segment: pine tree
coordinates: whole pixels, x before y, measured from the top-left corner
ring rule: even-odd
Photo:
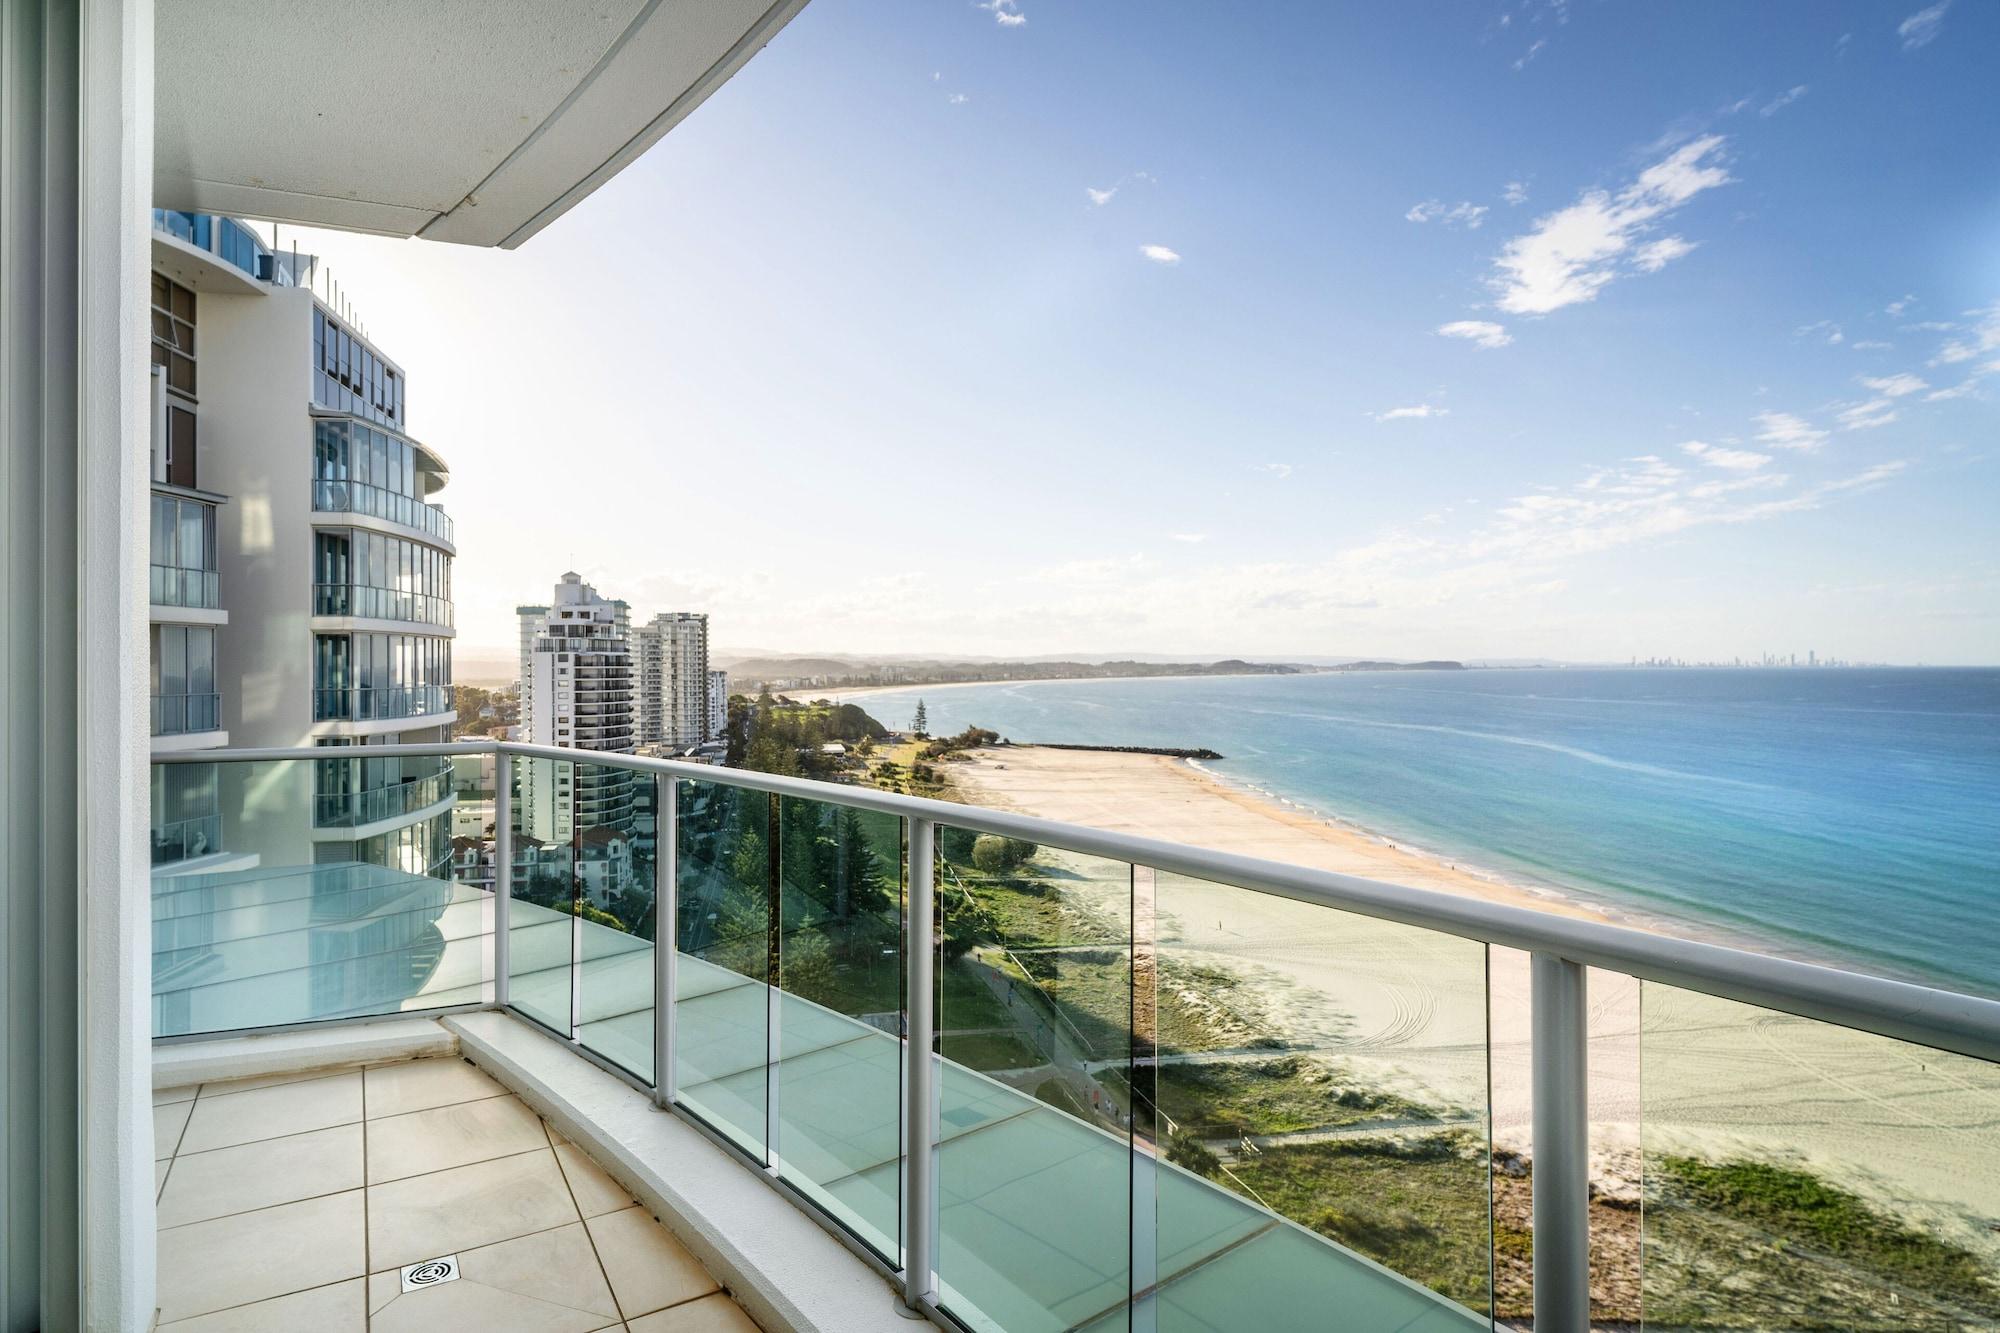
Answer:
[[[928,739],[928,731],[927,714],[924,701],[920,698],[917,704],[911,727],[913,734],[920,739]]]

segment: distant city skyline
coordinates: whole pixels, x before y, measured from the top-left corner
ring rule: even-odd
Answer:
[[[1313,10],[1007,6],[812,6],[659,148],[514,256],[282,229],[281,242],[326,255],[360,319],[423,375],[410,394],[411,431],[457,466],[444,502],[457,521],[459,660],[507,656],[513,607],[565,566],[641,605],[708,611],[718,658],[746,651],[1031,657],[1099,651],[1276,659],[1337,654],[1621,662],[1662,652],[1726,662],[1757,643],[1811,643],[1828,658],[1948,664],[2000,662],[2000,458],[2000,210],[1988,161],[2000,117],[1988,90],[2000,10],[1967,4],[1637,11],[1533,0],[1484,10]]]

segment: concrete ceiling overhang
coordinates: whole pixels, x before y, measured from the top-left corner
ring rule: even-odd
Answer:
[[[639,156],[740,68],[805,5],[803,0],[288,0],[157,0],[155,202],[156,206],[504,248],[518,246]]]

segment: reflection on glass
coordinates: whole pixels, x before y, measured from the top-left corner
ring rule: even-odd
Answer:
[[[1140,935],[1135,981],[1137,1139],[1151,1175],[1139,1181],[1140,1219],[1134,1250],[1151,1264],[1134,1279],[1159,1327],[1199,1327],[1225,1309],[1241,1327],[1308,1327],[1336,1309],[1357,1328],[1472,1327],[1491,1309],[1485,949],[1476,942],[1143,868],[1135,873],[1134,908]]]
[[[1110,1317],[1122,1327],[1130,1288],[1132,880],[1128,865],[940,825],[938,831],[941,952],[937,1027],[945,1057],[940,1094],[938,1276],[942,1305],[975,1329],[1062,1330]]]
[[[580,1039],[584,1045],[650,1082],[653,1075],[654,939],[658,813],[654,778],[627,770],[579,764],[578,780],[595,798],[580,804],[574,843],[578,883],[579,945],[577,991]]]
[[[768,1075],[771,1001],[765,984],[772,979],[770,913],[777,886],[772,881],[775,801],[764,794],[696,780],[679,782],[678,923],[682,956],[677,971],[676,1020],[676,1083],[679,1101],[761,1160],[768,1141]]]
[[[513,1007],[566,1037],[572,1035],[572,959],[574,955],[577,897],[573,850],[575,764],[568,761],[518,759],[514,762],[513,841],[509,911],[509,999]]]
[[[2000,1326],[2000,1117],[2000,1066],[1648,982],[1642,985],[1643,1311],[1647,1330],[1722,1329],[1780,1333],[1833,1329],[1930,1333]]]
[[[893,1262],[900,1252],[898,1165],[900,1150],[901,901],[902,822],[895,817],[788,797],[779,799],[779,850],[782,923],[779,944],[779,1054],[772,1158],[781,1175]]]
[[[383,854],[382,839],[354,840],[349,831],[314,827],[314,760],[155,766],[154,863],[151,887],[153,1028],[162,1037],[419,1010],[480,1001],[484,995],[489,925],[484,896],[475,885],[453,883],[448,860],[435,866]]]

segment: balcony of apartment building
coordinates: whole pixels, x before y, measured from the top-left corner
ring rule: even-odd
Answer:
[[[427,498],[445,486],[450,472],[437,452],[402,433],[357,413],[313,408],[315,469],[310,488],[313,512],[347,516],[392,535],[415,538],[453,555],[456,551],[454,522],[444,510]]]
[[[449,811],[455,799],[454,769],[450,759],[443,756],[409,760],[376,760],[358,752],[356,756],[324,760],[317,775],[313,800],[313,824],[317,836],[356,839]]]
[[[313,692],[313,718],[314,722],[404,722],[413,727],[439,725],[455,718],[451,686],[444,684],[414,684],[410,685],[332,687],[315,688]]]
[[[1916,1308],[1908,1328],[1978,1327],[1982,1312],[1940,1294],[1888,1289],[1851,1248],[1770,1257],[1712,1193],[1677,1186],[1691,1129],[1681,1111],[1739,1050],[1717,1033],[1750,1020],[1776,1051],[1839,1051],[1840,1078],[1896,1094],[1888,1157],[1973,1163],[1996,1147],[1979,1106],[2000,1095],[2000,1004],[1649,933],[955,804],[664,760],[482,742],[389,750],[494,772],[494,823],[438,869],[280,862],[156,886],[155,1050],[164,1314],[245,1311],[295,1327],[369,1308],[474,1329],[505,1303],[527,1327],[893,1329],[897,1308],[971,1330],[1586,1328],[1591,1276],[1623,1263],[1660,1310],[1727,1310],[1726,1327],[1842,1327],[1853,1309]],[[577,806],[563,843],[538,843],[521,826],[519,796],[549,769],[580,797],[587,784],[641,792],[657,818],[636,825]],[[1422,993],[1429,1043],[1385,1049],[1329,1020],[1309,1042],[1271,1011],[1375,1012]],[[1625,1125],[1592,1123],[1590,1088],[1608,1042],[1657,1075]],[[1615,1129],[1638,1161],[1644,1200],[1605,1201],[1590,1150]],[[997,883],[980,838],[1031,848],[1005,875],[1025,914],[995,921],[967,889]],[[224,788],[269,796],[316,761],[302,752],[219,760],[257,775]],[[1242,1124],[1224,1104],[1237,1069],[1261,1105],[1319,1128]],[[1501,1143],[1508,1070],[1523,1073],[1531,1151]],[[1593,1009],[1629,991],[1632,1023],[1594,1031]],[[1779,1151],[1799,1121],[1743,1130]],[[464,1285],[426,1295],[409,1277],[429,1270]],[[1516,1001],[1531,1015],[1526,1033],[1494,1018]],[[1220,981],[1234,971],[1271,987],[1262,997]],[[228,1251],[259,1259],[217,1271],[200,1261]],[[1208,933],[1216,914],[1261,930]]]
[[[587,901],[575,852],[515,826],[535,765],[576,765],[578,752],[509,745],[383,747],[382,757],[498,762],[492,838],[463,858],[425,834],[383,843],[380,859],[322,860],[314,834],[314,751],[156,755],[155,849],[185,863],[221,843],[256,863],[146,874],[135,503],[146,490],[144,365],[130,364],[146,301],[105,276],[142,272],[151,201],[484,246],[520,245],[636,157],[760,49],[799,4],[625,5],[622,24],[552,22],[548,7],[492,4],[471,27],[425,6],[387,6],[344,26],[309,8],[172,5],[153,8],[90,0],[28,9],[9,28],[9,58],[38,73],[9,99],[0,291],[13,330],[0,369],[8,467],[77,486],[11,487],[8,589],[45,669],[0,673],[8,731],[9,874],[0,949],[18,1004],[0,1034],[9,1105],[0,1319],[6,1328],[470,1329],[891,1329],[901,1309],[965,1329],[1473,1329],[1510,1321],[1500,1277],[1530,1262],[1536,1333],[1588,1328],[1592,1260],[1616,1243],[1666,1323],[1681,1327],[1945,1329],[1991,1326],[1991,1265],[1948,1286],[1886,1280],[1871,1255],[1903,1249],[1996,1161],[2000,1008],[1991,1001],[1650,933],[968,806],[632,756],[591,756],[641,786],[654,815]],[[1688,1187],[1685,1110],[1721,1068],[1750,1062],[1795,1099],[1729,1137],[1795,1162],[1806,1122],[1860,1095],[1878,1121],[1872,1194],[1914,1222],[1856,1239],[1854,1200],[1820,1198],[1827,1225],[1805,1245],[1718,1211],[1725,1189]],[[1592,997],[1620,985],[1635,1001],[1618,1039],[1647,1079],[1627,1118],[1642,1191],[1601,1208],[1592,1193]],[[321,690],[315,715],[339,720],[448,706],[443,685]],[[262,54],[310,51],[354,96],[300,100],[290,80],[242,76]],[[1526,1069],[1530,1155],[1495,1144],[1497,1071]],[[185,641],[177,658],[154,641],[154,699],[204,694]],[[1337,1021],[1348,1004],[1436,1040],[1384,1051]],[[1268,982],[1270,1003],[1332,1018],[1302,1045],[1218,959]],[[249,275],[170,220],[150,238],[193,264]],[[1254,1124],[1216,1112],[1240,1064],[1261,1096]],[[325,476],[327,513],[374,503],[371,478]],[[353,152],[380,139],[384,93],[408,89],[394,152]],[[1006,877],[1012,914],[983,913],[968,884]],[[1798,1052],[1842,1080],[1844,1101],[1818,1100]],[[490,887],[450,879],[451,865],[485,861]],[[1748,1018],[1755,1049],[1713,1044]],[[1495,1023],[1520,1002],[1529,1034]]]

